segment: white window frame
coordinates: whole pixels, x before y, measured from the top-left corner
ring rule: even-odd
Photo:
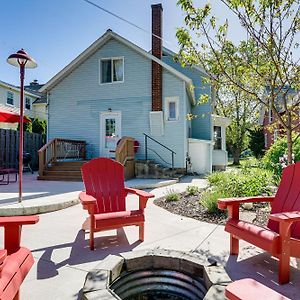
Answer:
[[[269,124],[271,124],[273,122],[274,118],[272,109],[270,106],[269,113]]]
[[[124,61],[125,63],[124,57],[105,57],[107,58],[103,58],[99,59],[99,83],[100,85],[113,84],[124,83],[125,78],[124,65]],[[111,65],[111,71],[112,81],[110,82],[102,82],[102,61],[108,61],[106,60],[111,60],[113,62],[113,60],[122,60],[123,66],[123,80],[121,81],[113,81],[113,64],[112,62]]]
[[[274,130],[274,134],[273,138],[274,142],[278,139],[278,129],[276,129]]]
[[[14,97],[14,93],[11,91],[7,91],[6,101],[6,105],[11,106],[15,107],[13,106],[15,106]],[[8,99],[8,95],[11,94],[12,96],[13,104],[8,103],[7,101]]]
[[[25,105],[24,105],[26,110],[31,110],[32,108],[32,99],[29,97],[25,97]],[[26,108],[26,100],[28,99],[30,103],[30,108],[28,108],[30,109]]]
[[[179,98],[178,96],[175,96],[171,97],[165,97],[165,120],[168,122],[177,122],[179,119]],[[175,113],[176,117],[174,118],[170,118],[169,113],[169,103],[171,102],[175,102]]]
[[[264,135],[264,140],[265,148],[268,147],[268,135],[266,132]]]

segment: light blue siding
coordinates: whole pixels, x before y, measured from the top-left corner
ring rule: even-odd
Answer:
[[[211,138],[211,134],[212,122],[211,117],[212,111],[211,103],[196,105],[191,108],[192,113],[198,117],[192,120],[192,138],[208,140],[212,139]],[[211,92],[210,85],[206,84],[203,84],[202,79],[203,73],[193,68],[183,68],[180,63],[174,62],[173,57],[169,55],[163,55],[163,61],[177,70],[184,74],[188,77],[192,79],[193,82],[196,101],[197,102],[202,94],[207,94],[211,97]]]
[[[149,113],[151,109],[151,61],[128,47],[115,40],[111,39],[71,73],[55,86],[49,93],[49,138],[63,137],[65,138],[85,140],[88,144],[88,156],[93,157],[99,156],[100,142],[100,112],[105,112],[109,110],[121,112],[121,124],[122,136],[131,136],[140,142],[141,146],[138,153],[138,159],[144,159],[144,140],[143,133],[150,134],[150,126]],[[175,167],[185,167],[185,156],[184,141],[186,134],[184,125],[186,112],[184,106],[185,90],[183,81],[164,69],[163,74],[163,97],[174,96],[179,96],[179,120],[175,122],[168,122],[164,120],[164,136],[154,137],[159,141],[176,152],[175,161]],[[104,84],[99,84],[99,58],[124,57],[124,83]],[[171,156],[169,152],[160,147],[149,142],[149,146],[159,153],[167,162],[171,162]],[[153,152],[149,151],[149,157],[159,162],[163,163]]]

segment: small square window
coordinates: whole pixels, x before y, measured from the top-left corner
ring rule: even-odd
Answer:
[[[114,59],[105,59],[101,60],[100,66],[101,70],[101,83],[102,83],[123,82],[124,78],[124,62],[122,58],[118,58]]]
[[[7,92],[7,99],[6,103],[9,105],[12,105],[13,107],[14,103],[14,94],[11,92]]]
[[[31,99],[27,97],[25,99],[25,109],[30,110],[31,110]]]

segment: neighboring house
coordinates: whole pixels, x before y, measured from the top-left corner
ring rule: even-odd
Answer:
[[[47,120],[47,98],[45,93],[43,93],[39,92],[39,90],[43,85],[44,84],[39,84],[37,80],[34,80],[34,81],[30,83],[30,85],[25,86],[25,90],[29,91],[30,92],[39,96],[33,103],[34,118],[38,118],[41,120]]]
[[[145,138],[143,133],[176,152],[174,163],[176,168],[185,168],[190,157],[192,165],[192,171],[199,173],[211,172],[215,154],[223,153],[223,162],[218,155],[217,166],[224,168],[227,163],[226,141],[224,132],[228,119],[212,116],[212,103],[196,105],[201,94],[208,94],[213,102],[212,90],[209,85],[202,82],[204,71],[197,67],[184,68],[173,60],[174,53],[162,47],[162,41],[155,36],[161,36],[162,28],[162,5],[152,5],[152,26],[153,36],[151,53],[144,50],[110,30],[109,30],[41,88],[40,92],[47,93],[48,113],[48,140],[55,138],[62,138],[86,141],[88,145],[87,150],[88,157],[104,156],[108,157],[114,155],[111,150],[115,149],[117,141],[123,136],[130,136],[139,142],[140,147],[136,155],[137,159],[144,159]],[[171,163],[170,152],[154,141],[148,139],[148,159],[152,159],[158,163],[167,166]],[[198,116],[189,122],[186,116],[191,113]],[[214,139],[219,146],[213,152]]]
[[[20,102],[20,88],[11,84],[1,81],[0,82],[0,106],[2,109],[19,113],[20,112],[19,108]],[[46,118],[45,107],[46,109],[46,104],[43,104],[43,109],[44,109],[43,113],[38,113],[39,108],[38,104],[41,100],[41,94],[35,91],[24,90],[24,115],[31,118],[36,118],[37,116],[45,120]],[[16,124],[0,123],[0,128],[16,129],[18,125]]]
[[[265,149],[269,149],[270,147],[277,139],[283,133],[283,129],[281,125],[279,124],[277,116],[275,115],[271,109],[268,110],[263,107],[262,112],[262,120],[261,122],[263,126],[263,130],[265,143]],[[294,90],[290,89],[288,92],[289,101],[291,101],[294,103],[299,103],[299,101],[300,94]],[[278,97],[277,105],[277,109],[280,113],[280,114],[284,116],[285,112],[283,108],[281,108],[282,104],[281,106],[282,101],[280,101],[280,97]],[[296,114],[299,116],[298,120],[294,120],[295,124],[295,125],[300,122],[300,109],[298,107],[297,109]],[[299,104],[294,106],[299,107]],[[299,132],[300,130],[300,126],[298,130]]]

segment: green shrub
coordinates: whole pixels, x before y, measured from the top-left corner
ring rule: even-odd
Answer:
[[[263,158],[263,163],[265,168],[273,172],[277,178],[281,177],[282,170],[283,168],[280,162],[280,158],[287,154],[287,142],[286,138],[279,138],[267,151],[264,157]],[[300,158],[300,139],[296,139],[293,145],[294,160],[299,162]]]
[[[210,185],[214,187],[214,191],[217,191],[222,193],[226,193],[227,197],[236,197],[251,196],[255,196],[263,194],[270,194],[271,192],[270,186],[274,185],[273,175],[270,171],[263,169],[254,167],[252,168],[246,168],[244,167],[235,171],[227,172],[217,172],[212,174],[208,176],[208,180]]]
[[[46,134],[47,126],[47,124],[45,120],[41,120],[37,118],[35,118],[32,123],[32,132],[42,134]]]
[[[208,182],[209,180],[210,185],[215,185],[220,184],[218,183],[224,180],[224,179],[228,173],[225,174],[224,172],[215,172],[211,174],[207,177]]]
[[[199,191],[199,187],[195,186],[188,186],[186,189],[187,194],[190,196],[194,196],[198,194],[200,190]]]
[[[180,197],[178,196],[180,195],[173,190],[171,189],[169,190],[167,190],[166,195],[165,197],[166,201],[170,202],[171,201],[178,201]]]
[[[25,122],[27,123],[23,123],[23,131],[31,133],[32,131],[32,122]],[[19,132],[20,128],[20,124],[19,122],[17,129]]]
[[[226,198],[227,196],[225,193],[219,190],[208,190],[203,193],[200,201],[201,205],[202,205],[206,208],[209,213],[221,213],[221,212],[218,208],[217,204],[217,200],[221,198]]]

